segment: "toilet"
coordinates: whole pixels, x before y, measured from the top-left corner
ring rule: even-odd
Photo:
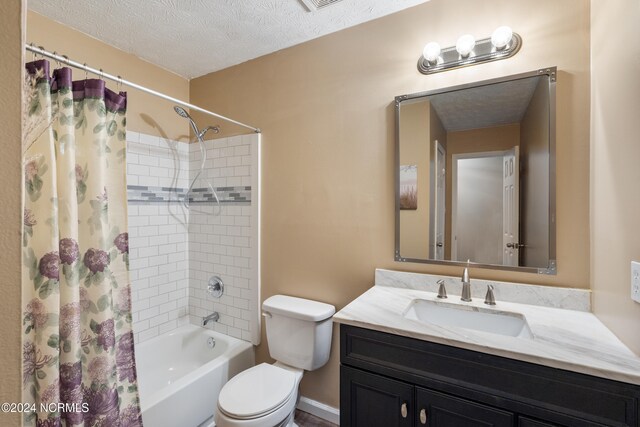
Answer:
[[[298,398],[298,387],[303,375],[304,370],[310,371],[322,367],[328,360],[330,352],[332,332],[332,316],[335,312],[335,306],[319,302],[290,296],[276,295],[264,300],[262,308],[266,324],[267,341],[271,357],[277,361],[273,364],[263,363],[241,372],[224,385],[218,397],[215,421],[217,427],[297,427],[293,420]]]

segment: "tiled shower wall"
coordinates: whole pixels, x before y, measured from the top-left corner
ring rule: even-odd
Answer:
[[[176,193],[169,188],[183,188],[187,186],[189,169],[189,153],[187,144],[129,131],[127,135],[127,169],[129,244],[130,250],[130,274],[132,294],[133,328],[136,342],[141,342],[168,331],[188,322],[187,312],[188,298],[188,243],[187,224],[188,216],[181,204],[168,201],[154,200],[160,197],[176,199]]]
[[[220,313],[220,321],[207,327],[258,344],[260,336],[258,309],[259,293],[259,243],[258,239],[259,217],[258,179],[259,175],[259,135],[240,136],[207,141],[207,159],[204,172],[194,186],[189,210],[181,203],[191,180],[200,169],[201,155],[198,144],[188,144],[128,131],[127,173],[129,206],[130,268],[132,291],[133,326],[136,342],[142,342],[186,323],[201,324],[203,317],[215,310]],[[214,299],[206,293],[207,280],[214,274],[223,278],[226,293],[219,299]],[[215,189],[221,203],[216,203],[209,184]]]
[[[215,311],[220,312],[220,321],[210,326],[216,331],[258,344],[260,337],[259,329],[258,226],[259,198],[256,190],[258,181],[259,135],[245,135],[206,141],[206,159],[204,171],[194,185],[195,191],[200,194],[194,198],[191,207],[189,227],[189,312],[191,323],[200,325],[203,317]],[[225,286],[224,295],[218,299],[211,298],[206,291],[208,279],[214,275],[221,277]],[[192,180],[200,169],[202,157],[198,144],[191,144],[190,149],[190,172]],[[213,198],[209,185],[215,188],[220,200],[220,205]]]

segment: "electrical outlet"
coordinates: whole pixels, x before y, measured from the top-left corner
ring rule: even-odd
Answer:
[[[637,302],[640,303],[640,262],[631,261],[631,299]]]

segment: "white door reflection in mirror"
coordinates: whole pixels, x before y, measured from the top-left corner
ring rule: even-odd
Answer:
[[[468,153],[454,155],[452,165],[452,235],[453,239],[452,260],[463,261],[471,259],[478,263],[499,264],[503,262],[503,242],[505,215],[512,215],[514,211],[513,203],[517,203],[517,198],[510,201],[503,196],[504,179],[503,162],[508,156],[513,162],[515,155],[515,149],[504,151],[495,151]],[[514,221],[517,235],[517,216]],[[510,180],[514,180],[512,172]]]
[[[514,266],[518,266],[519,254],[518,235],[519,237],[519,147],[515,146],[514,148],[506,152],[503,157],[503,265]]]
[[[435,191],[436,189],[435,204],[435,226],[434,259],[439,260],[444,260],[445,246],[445,223],[446,207],[445,203],[446,187],[446,151],[442,144],[436,140],[435,145],[436,157],[435,162],[436,180]]]

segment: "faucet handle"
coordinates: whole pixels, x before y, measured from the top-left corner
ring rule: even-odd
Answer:
[[[443,279],[441,279],[437,281],[438,286],[439,285],[437,298],[445,299],[447,298],[447,294],[445,286],[445,283]]]
[[[496,305],[496,303],[494,293],[494,286],[490,284],[489,284],[487,288],[487,292],[486,294],[484,303],[488,305]]]

